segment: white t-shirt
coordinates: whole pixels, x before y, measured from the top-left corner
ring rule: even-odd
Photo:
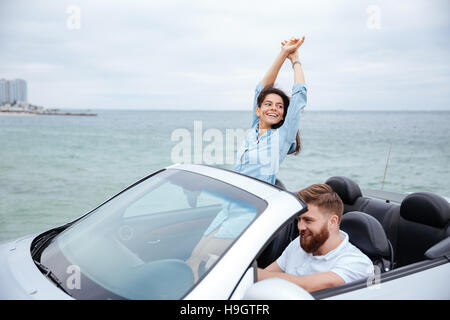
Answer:
[[[346,283],[366,278],[374,274],[374,270],[373,265],[371,260],[357,248],[350,243],[348,235],[344,232],[340,230],[340,236],[342,240],[341,244],[333,250],[322,256],[315,256],[310,253],[306,253],[300,246],[299,236],[289,244],[277,260],[277,263],[285,273],[301,276],[322,272],[334,272],[340,276]]]

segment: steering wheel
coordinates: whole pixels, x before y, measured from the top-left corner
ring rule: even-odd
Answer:
[[[124,275],[119,289],[118,287],[118,293],[127,298],[132,299],[151,299],[153,300],[166,299],[170,300],[175,299],[179,299],[194,285],[194,278],[192,270],[183,260],[175,259],[165,259],[151,262],[130,269],[128,274]]]

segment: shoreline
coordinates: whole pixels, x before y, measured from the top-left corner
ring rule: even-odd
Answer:
[[[10,111],[0,111],[0,116],[35,116],[35,114],[29,113],[20,112]]]
[[[18,111],[0,110],[0,115],[13,116],[17,116],[21,115],[32,116],[40,115],[47,116],[96,116],[98,115],[95,113],[80,113],[60,112],[42,112],[22,111]]]

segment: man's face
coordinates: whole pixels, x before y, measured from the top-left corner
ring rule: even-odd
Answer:
[[[308,253],[315,253],[325,242],[329,238],[328,220],[327,215],[321,213],[319,207],[312,205],[308,205],[308,211],[300,216],[298,218],[298,228],[300,236],[300,244],[303,250]]]

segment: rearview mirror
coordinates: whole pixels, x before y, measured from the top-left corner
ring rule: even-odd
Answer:
[[[271,278],[257,282],[248,289],[245,294],[243,298],[245,300],[314,300],[311,294],[299,286],[293,283],[283,279],[277,278]]]
[[[201,190],[193,190],[183,189],[184,192],[187,198],[188,203],[191,208],[196,208],[197,206],[197,200],[201,192]]]

